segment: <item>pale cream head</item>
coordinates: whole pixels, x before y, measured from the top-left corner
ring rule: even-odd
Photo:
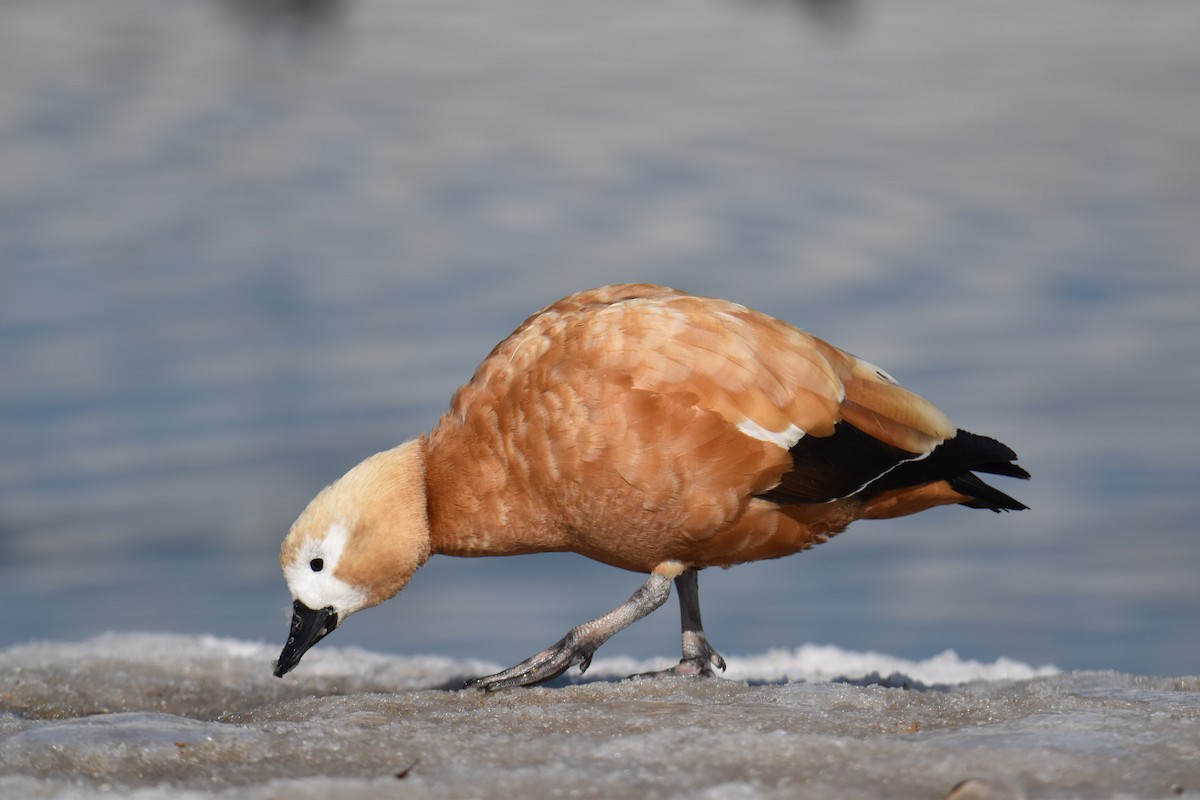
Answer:
[[[417,439],[366,459],[317,495],[289,530],[281,549],[281,565],[293,599],[310,609],[332,608],[339,623],[352,613],[383,602],[399,592],[428,557],[430,548],[423,453],[424,439]]]

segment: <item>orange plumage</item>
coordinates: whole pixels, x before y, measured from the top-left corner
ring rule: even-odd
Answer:
[[[895,517],[954,502],[998,511],[1025,507],[977,478],[973,470],[1028,478],[1007,446],[960,430],[934,405],[899,386],[880,369],[780,321],[725,300],[697,297],[653,285],[619,285],[575,294],[533,315],[487,356],[431,433],[359,466],[314,501],[289,532],[281,558],[297,603],[293,640],[305,612],[329,611],[318,636],[281,654],[278,675],[292,667],[304,650],[350,613],[394,595],[431,553],[473,557],[567,550],[622,568],[651,574],[644,588],[610,614],[573,630],[563,641],[518,666],[480,682],[486,689],[545,680],[574,663],[584,664],[608,636],[661,604],[675,578],[684,608],[684,672],[703,672],[724,664],[704,639],[695,592],[696,570],[788,555],[826,540],[857,519]],[[397,481],[424,488],[420,503],[389,489]],[[335,563],[324,578],[310,575],[314,558]],[[694,616],[692,652],[688,653],[688,612]]]

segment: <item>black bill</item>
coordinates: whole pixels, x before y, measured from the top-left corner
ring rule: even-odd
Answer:
[[[336,628],[339,618],[332,607],[315,610],[309,608],[298,600],[293,603],[293,614],[288,639],[275,665],[274,673],[275,677],[282,677],[298,664],[305,652],[325,636]]]

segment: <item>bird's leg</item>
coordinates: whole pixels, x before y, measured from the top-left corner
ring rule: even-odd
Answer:
[[[650,677],[666,675],[713,677],[715,668],[723,672],[726,667],[725,661],[709,644],[702,627],[698,595],[698,571],[688,569],[675,579],[680,606],[682,637],[682,656],[678,665],[665,670],[641,674],[636,677]]]
[[[645,583],[625,602],[602,616],[573,628],[560,641],[517,665],[496,674],[471,680],[465,687],[492,691],[513,686],[533,685],[557,677],[573,665],[579,664],[581,672],[587,669],[594,653],[601,645],[619,631],[642,618],[663,604],[670,595],[670,578],[652,573]]]
[[[723,672],[727,667],[723,657],[711,647],[703,630],[701,619],[698,592],[698,571],[688,570],[675,579],[680,601],[682,640],[682,655],[680,664],[675,668],[678,674],[696,674],[713,676],[713,667]]]

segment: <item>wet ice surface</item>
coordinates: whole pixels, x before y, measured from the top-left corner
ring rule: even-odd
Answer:
[[[728,679],[615,680],[620,675],[661,664],[599,657],[584,680],[576,674],[547,687],[488,694],[449,688],[495,664],[430,657],[392,657],[350,648],[318,647],[283,681],[269,675],[275,647],[229,639],[120,633],[75,644],[25,645],[0,651],[0,797],[92,797],[96,796],[287,798],[432,797],[944,797],[959,782],[974,777],[987,797],[1161,797],[1196,794],[1200,781],[1200,677],[1152,678],[1106,672],[1063,673],[1007,661],[979,665],[945,653],[920,663],[814,645],[747,658],[729,657]]]

